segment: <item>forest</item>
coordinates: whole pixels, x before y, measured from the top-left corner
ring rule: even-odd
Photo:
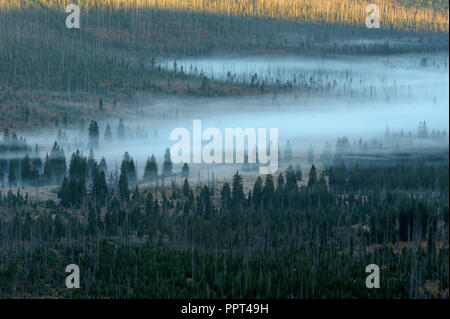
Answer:
[[[68,167],[63,153],[56,142],[44,161],[27,155],[20,161],[19,179],[14,178],[16,164],[9,163],[8,185],[59,182],[58,200],[32,200],[18,188],[0,193],[1,258],[0,263],[1,296],[28,298],[41,296],[79,298],[358,298],[448,298],[448,223],[449,219],[448,198],[448,152],[420,155],[419,159],[403,152],[388,165],[372,160],[353,160],[355,153],[371,147],[362,141],[356,150],[351,148],[347,138],[338,138],[336,154],[326,148],[318,160],[303,172],[301,166],[292,162],[292,150],[286,148],[282,158],[290,166],[275,176],[258,177],[250,190],[244,191],[242,175],[238,171],[226,182],[195,183],[186,163],[179,174],[184,181],[181,186],[175,183],[170,154],[166,153],[162,169],[158,169],[154,155],[148,158],[142,181],[157,181],[156,187],[147,187],[138,180],[133,159],[128,153],[124,153],[119,176],[109,175],[105,157],[97,164],[92,151],[87,159],[78,151],[71,156]],[[372,292],[364,287],[365,265],[369,263],[383,263],[382,288]],[[83,289],[72,291],[63,286],[65,265],[75,263],[82,268]],[[425,138],[442,139],[442,133],[433,132],[432,138],[421,124],[419,133]],[[8,137],[11,145],[18,145],[17,136],[4,136],[3,149]],[[242,170],[252,169],[243,165]]]

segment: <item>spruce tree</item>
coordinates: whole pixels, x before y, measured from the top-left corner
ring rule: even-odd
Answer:
[[[154,208],[153,197],[151,191],[148,191],[146,199],[145,208],[145,212],[147,216],[147,217],[151,217],[153,214]]]
[[[244,198],[243,186],[242,181],[242,177],[240,176],[238,170],[234,176],[233,175],[232,186],[232,201],[234,205],[240,204],[243,202]]]
[[[105,175],[103,171],[96,169],[95,173],[92,192],[94,197],[98,204],[102,206],[106,203],[106,199],[108,194],[108,189],[107,187]]]
[[[44,163],[43,175],[43,179],[44,183],[51,183],[52,179],[52,171],[51,167],[48,153],[47,152]]]
[[[104,109],[103,108],[103,102],[102,98],[99,98],[98,108],[101,113],[102,113]]]
[[[123,119],[120,119],[118,127],[118,138],[122,140],[126,139],[125,138],[125,128]]]
[[[99,127],[97,122],[93,120],[90,122],[89,129],[89,144],[91,148],[97,148],[99,145]]]
[[[77,151],[72,154],[71,159],[69,165],[69,179],[74,179],[78,181],[82,178],[87,178],[88,172],[88,167],[86,158],[77,150]]]
[[[285,181],[282,173],[280,172],[277,179],[277,191],[282,191],[284,184]]]
[[[309,174],[308,187],[313,187],[317,182],[317,174],[316,169],[314,165],[314,163],[311,167]]]
[[[99,165],[98,166],[99,170],[105,173],[105,177],[108,171],[108,167],[106,162],[105,157],[102,157],[102,158]]]
[[[14,162],[10,162],[9,168],[8,179],[9,186],[12,187],[17,185],[17,180],[15,164]]]
[[[170,152],[169,148],[166,148],[165,154],[164,156],[163,171],[163,175],[166,176],[170,176],[172,173],[173,164],[171,159]]]
[[[182,169],[182,171],[181,176],[187,178],[185,177],[189,177],[189,167],[187,163],[184,163]]]
[[[57,183],[60,183],[65,175],[66,175],[67,166],[66,165],[66,160],[64,152],[62,148],[55,142],[50,153],[49,159],[50,167],[51,165],[52,178],[55,178]]]
[[[266,207],[267,208],[271,203],[273,195],[275,191],[274,181],[273,180],[273,176],[270,174],[269,173],[266,177],[264,186],[263,191],[263,199],[264,207]]]
[[[225,182],[222,188],[221,192],[221,196],[222,208],[227,209],[231,203],[231,190],[230,186],[228,182]]]
[[[94,176],[94,170],[97,165],[94,154],[93,150],[91,147],[89,154],[89,156],[87,160],[87,167],[88,175],[90,180],[93,180]]]
[[[81,204],[86,196],[86,182],[84,178],[81,178],[78,182],[76,188],[77,186],[77,192],[76,190],[77,198],[77,203],[80,204]]]
[[[104,139],[106,143],[110,143],[112,140],[112,135],[111,128],[109,124],[107,124],[104,135]]]
[[[189,195],[190,189],[189,183],[187,178],[184,179],[183,188],[183,195],[187,197]]]
[[[263,196],[263,182],[260,176],[258,176],[253,188],[253,200],[255,204],[256,207],[259,207],[262,202]]]
[[[128,201],[129,197],[128,179],[126,174],[125,169],[121,169],[121,171],[119,179],[119,194],[122,201]]]
[[[137,174],[136,169],[133,158],[131,158],[128,152],[125,152],[121,165],[121,174],[122,172],[127,175],[127,181],[134,183],[137,181]]]
[[[302,172],[301,166],[298,164],[297,163],[295,170],[296,177],[298,181],[301,181],[303,177]]]
[[[148,158],[144,169],[144,181],[149,181],[154,180],[157,178],[158,172],[157,163],[154,155],[152,154],[151,158]]]
[[[33,180],[35,178],[33,169],[31,163],[30,158],[28,154],[26,154],[22,160],[21,165],[21,180],[23,184],[27,184]]]

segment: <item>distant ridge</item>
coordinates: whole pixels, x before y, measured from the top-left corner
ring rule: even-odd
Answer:
[[[72,0],[49,0],[45,1],[31,0],[20,1],[16,0],[0,0],[0,8],[37,7],[41,5],[61,9],[70,3],[75,3],[84,8],[91,10],[104,10],[111,11],[118,10],[161,9],[180,10],[228,15],[280,19],[284,20],[329,23],[339,23],[355,25],[363,25],[367,16],[365,9],[368,4],[374,3],[378,5],[380,10],[382,28],[416,31],[448,32],[449,28],[448,1],[438,0],[427,1],[415,0],[320,0],[216,0],[212,1],[200,0]]]

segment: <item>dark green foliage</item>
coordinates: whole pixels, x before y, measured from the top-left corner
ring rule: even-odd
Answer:
[[[189,177],[189,167],[187,163],[184,163],[182,169],[182,171],[181,176],[187,178],[185,177]]]
[[[301,167],[298,163],[295,168],[295,171],[296,177],[298,181],[302,181],[303,177],[303,175]]]
[[[183,188],[183,195],[187,197],[188,195],[189,197],[190,189],[189,183],[187,178],[184,179]]]
[[[61,205],[64,207],[69,207],[71,202],[71,188],[69,185],[69,183],[67,177],[64,177],[64,178],[59,194],[59,198],[61,199],[60,204]]]
[[[66,177],[64,177],[61,187],[59,191],[58,196],[60,199],[60,205],[64,207],[72,207],[76,208],[81,206],[86,195],[86,187],[84,178],[79,179],[78,181],[74,179],[70,179],[70,180]]]
[[[90,122],[89,129],[89,144],[91,148],[98,148],[99,144],[99,127],[97,122],[93,120]]]
[[[254,185],[252,194],[253,196],[253,200],[255,204],[256,207],[258,207],[262,204],[263,194],[263,182],[260,176],[258,176],[257,180],[256,180]]]
[[[107,144],[108,143],[112,141],[112,135],[111,128],[109,124],[107,124],[104,135],[104,140]]]
[[[232,191],[231,195],[232,205],[235,206],[239,206],[243,203],[244,197],[242,178],[239,174],[238,170],[234,176],[233,175],[232,186]]]
[[[64,151],[59,145],[55,142],[50,153],[48,160],[49,170],[50,172],[46,171],[46,169],[44,165],[44,177],[47,173],[47,176],[51,175],[52,181],[56,181],[57,183],[61,182],[66,174],[67,169],[65,156]]]
[[[317,173],[316,169],[314,165],[312,165],[309,173],[308,186],[309,187],[313,187],[317,182]]]
[[[88,165],[86,157],[82,156],[82,155],[77,149],[77,151],[73,153],[70,161],[69,168],[69,179],[76,179],[74,180],[86,179],[88,176]]]
[[[156,160],[154,155],[152,154],[151,158],[148,158],[144,169],[144,181],[148,181],[155,180],[158,176],[158,168]]]
[[[170,176],[172,173],[173,164],[171,159],[169,147],[165,151],[164,157],[163,168],[163,175],[166,176]]]
[[[120,119],[118,127],[118,137],[120,140],[124,140],[125,138],[125,131],[124,120],[122,119]]]
[[[135,183],[137,180],[137,176],[136,169],[133,158],[131,158],[128,152],[125,152],[121,165],[120,172],[121,170],[121,175],[123,174],[127,177],[127,181],[131,183]]]
[[[91,147],[87,161],[87,168],[88,176],[90,180],[93,180],[94,176],[94,172],[98,167],[93,151],[93,150]]]
[[[31,202],[18,191],[0,194],[0,207],[8,213],[8,218],[0,218],[0,230],[3,250],[0,260],[0,297],[19,295],[28,297],[51,296],[70,297],[158,298],[444,298],[448,287],[449,270],[448,263],[448,164],[434,165],[412,162],[404,170],[402,165],[376,168],[361,162],[356,166],[347,164],[327,170],[328,184],[324,171],[313,173],[315,182],[306,187],[297,181],[297,175],[292,167],[280,174],[276,190],[272,175],[257,178],[251,192],[244,192],[242,178],[237,172],[233,177],[231,186],[224,182],[220,192],[220,202],[214,195],[215,189],[207,184],[193,190],[185,179],[182,190],[172,183],[171,188],[142,190],[136,187],[130,199],[125,172],[121,174],[118,191],[112,190],[110,195],[97,197],[101,189],[108,193],[102,170],[95,171],[92,198],[78,191],[77,181],[64,178],[60,192],[61,206],[51,202]],[[64,287],[64,273],[53,269],[63,269],[69,263],[78,264],[82,270],[83,289],[70,291]],[[379,265],[382,272],[380,289],[368,290],[365,286],[365,268],[370,262]],[[427,288],[430,283],[436,284],[436,290]],[[184,195],[167,196],[168,192]],[[402,184],[392,183],[399,178]],[[98,205],[103,198],[104,206]]]
[[[231,190],[230,186],[228,182],[225,182],[222,188],[221,192],[221,196],[222,208],[226,209],[230,207],[231,203]]]
[[[121,169],[121,171],[119,179],[119,194],[122,201],[128,201],[129,199],[129,192],[128,179],[127,175],[125,171]]]
[[[96,201],[98,205],[99,205],[103,206],[106,202],[108,194],[108,189],[107,187],[105,175],[103,171],[97,169],[94,173],[94,179],[93,183],[92,194]]]
[[[107,165],[106,160],[103,156],[102,158],[99,165],[98,166],[99,170],[103,172],[105,175],[105,177],[108,171],[108,167]]]
[[[16,186],[17,183],[16,168],[15,162],[10,162],[9,168],[8,179],[8,184],[11,186]]]
[[[103,112],[104,108],[103,107],[103,102],[102,98],[99,98],[98,108],[100,112]]]
[[[27,185],[36,185],[38,181],[39,177],[39,172],[33,167],[32,163],[28,154],[26,154],[21,163],[21,180],[23,184]]]
[[[52,169],[50,164],[50,160],[48,154],[46,154],[45,161],[44,160],[43,177],[43,182],[47,183],[51,182],[52,178]]]

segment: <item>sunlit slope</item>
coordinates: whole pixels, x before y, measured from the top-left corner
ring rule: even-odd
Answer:
[[[0,0],[0,87],[8,87],[15,91],[19,88],[28,88],[99,91],[107,91],[116,86],[128,90],[144,87],[165,92],[169,91],[168,76],[158,65],[158,58],[178,59],[182,56],[197,56],[236,54],[265,55],[308,55],[327,54],[360,55],[440,52],[448,50],[448,32],[416,32],[399,28],[368,29],[364,26],[365,14],[363,2],[294,0],[288,1],[262,0],[251,2],[242,0],[190,1],[182,0],[112,1],[77,1],[81,7],[81,29],[68,29],[65,25],[66,16],[65,5],[76,0],[49,1],[29,0]],[[448,10],[441,5],[415,11],[435,15],[448,15]],[[349,10],[343,10],[347,6],[356,12],[357,4],[362,11],[359,18]],[[416,10],[402,4],[398,10]],[[293,23],[288,20],[306,20],[299,23]],[[285,18],[253,18],[258,16]],[[289,10],[288,3],[295,4]],[[324,24],[316,21],[331,21]],[[337,23],[347,19],[348,23]]]
[[[271,18],[294,21],[300,21],[330,23],[334,24],[338,23],[356,25],[364,25],[367,15],[365,9],[369,3],[376,3],[380,7],[381,28],[423,31],[431,31],[436,32],[441,31],[448,32],[449,19],[448,12],[448,0],[433,0],[429,1],[419,0],[286,0],[77,0],[45,0],[41,1],[31,0],[0,0],[1,7],[6,8],[24,7],[40,2],[47,6],[62,9],[69,3],[77,3],[84,9],[90,10],[99,9],[113,11],[118,9],[135,11],[141,9],[168,9],[251,17]]]

